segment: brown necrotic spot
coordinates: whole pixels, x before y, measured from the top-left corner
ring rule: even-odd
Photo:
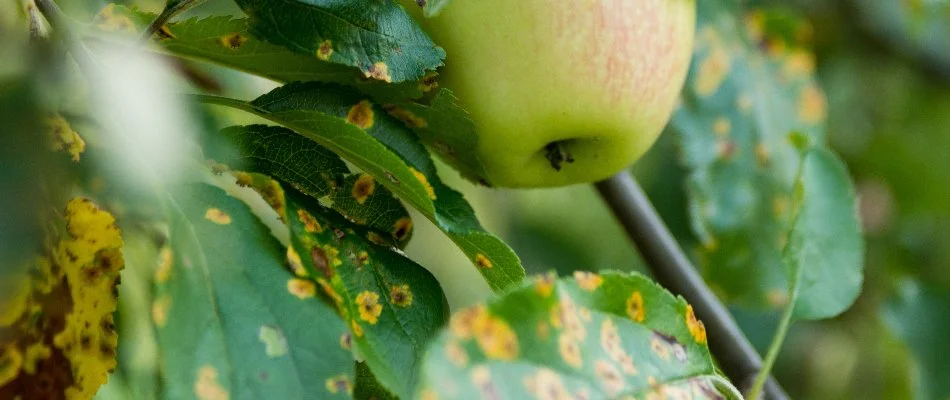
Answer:
[[[221,37],[220,42],[223,46],[232,50],[236,50],[242,46],[246,43],[248,39],[240,33],[236,32],[232,32]]]
[[[330,260],[325,250],[318,246],[316,246],[311,249],[311,260],[315,269],[328,279],[332,277],[334,273],[330,264]]]
[[[393,228],[392,234],[394,239],[401,242],[408,238],[412,231],[413,227],[413,223],[410,217],[404,217],[396,221]]]
[[[352,196],[360,205],[364,204],[369,197],[374,193],[375,187],[375,181],[373,177],[367,174],[362,174],[355,182],[352,189]]]
[[[395,285],[391,287],[390,295],[390,299],[393,304],[400,307],[407,307],[411,305],[413,300],[413,295],[408,284],[404,284],[400,285]]]
[[[407,127],[414,128],[425,128],[428,124],[424,118],[420,117],[408,110],[388,103],[384,108],[389,114],[403,122]]]

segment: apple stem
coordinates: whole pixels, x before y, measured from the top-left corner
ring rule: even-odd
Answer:
[[[745,336],[727,309],[705,283],[677,243],[641,188],[629,172],[624,171],[612,177],[595,184],[598,191],[623,227],[642,256],[657,282],[675,294],[681,295],[692,305],[698,318],[703,321],[708,333],[709,346],[724,373],[741,389],[746,388],[751,384],[762,367],[762,359]],[[769,377],[765,385],[765,398],[772,400],[787,400],[788,396],[773,377]]]

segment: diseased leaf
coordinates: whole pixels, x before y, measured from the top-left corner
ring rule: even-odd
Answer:
[[[357,224],[370,227],[401,248],[407,244],[412,234],[412,222],[409,214],[400,202],[383,185],[377,185],[375,179],[370,175],[358,173],[351,174],[345,163],[335,154],[311,140],[285,128],[265,125],[229,127],[208,138],[204,146],[206,155],[216,162],[223,163],[236,170],[263,174],[287,182],[296,189],[314,198],[329,201],[331,207]],[[248,187],[254,178],[238,172],[238,183]],[[223,139],[225,143],[215,143]]]
[[[316,299],[317,289],[313,282],[294,277],[284,266],[285,251],[243,203],[214,187],[196,184],[182,187],[167,199],[170,243],[167,258],[156,272],[156,293],[152,314],[160,344],[165,398],[225,398],[238,399],[319,397],[324,398],[348,398],[355,380],[351,353],[341,345],[347,329],[334,311]]]
[[[27,273],[4,274],[0,288],[0,383],[0,398],[55,398],[90,399],[107,380],[116,363],[117,336],[113,315],[116,309],[119,272],[124,266],[122,251],[123,241],[112,215],[100,209],[87,199],[75,198],[68,202],[65,211],[65,234],[60,238],[55,230],[48,231],[43,255],[38,255]]]
[[[155,39],[157,49],[186,58],[214,63],[281,82],[306,81],[316,81],[331,82],[355,87],[380,101],[393,101],[421,97],[423,86],[415,80],[394,84],[367,78],[358,70],[348,66],[324,61],[310,54],[302,54],[278,45],[269,43],[251,35],[247,19],[224,16],[202,18],[192,18],[184,21],[168,23]],[[117,20],[124,18],[134,25],[136,30],[143,30],[157,15],[111,4],[98,15],[96,28],[101,31],[116,24]]]
[[[944,288],[908,280],[900,285],[898,294],[892,298],[885,304],[883,312],[885,322],[896,335],[907,344],[914,356],[919,375],[917,382],[917,399],[944,399],[950,396],[950,369],[946,368],[946,355],[950,353],[950,343],[946,339],[946,335],[950,330],[950,318],[946,318],[950,300],[950,291]]]
[[[574,278],[556,279],[554,275],[541,276],[529,285],[515,290],[492,302],[456,312],[449,325],[431,345],[424,364],[424,384],[419,393],[423,396],[458,399],[503,398],[647,398],[661,394],[675,398],[731,398],[737,391],[719,377],[707,347],[705,329],[688,304],[639,274],[606,273],[601,275],[578,270]]]
[[[296,254],[289,256],[296,262],[300,262],[308,277],[316,281],[325,294],[338,309],[348,324],[352,333],[350,339],[367,365],[382,384],[403,398],[409,398],[418,380],[419,365],[426,345],[448,318],[448,305],[437,280],[425,269],[387,247],[376,245],[373,233],[347,223],[311,199],[288,189],[283,207],[291,235],[291,242]]]
[[[376,105],[358,93],[336,85],[310,82],[289,84],[260,97],[249,104],[229,99],[204,97],[204,101],[235,107],[255,114],[290,128],[324,146],[356,165],[432,221],[451,238],[474,264],[492,288],[499,291],[517,284],[523,279],[524,271],[516,255],[499,239],[482,228],[469,205],[459,193],[442,184],[427,151],[407,128],[386,114],[384,109]]]
[[[813,56],[797,43],[785,37],[788,26],[770,23],[770,13],[755,10],[744,15],[739,4],[726,0],[698,2],[698,25],[694,58],[682,97],[682,104],[672,119],[671,128],[681,138],[683,162],[688,170],[687,188],[693,230],[700,242],[698,263],[711,286],[728,301],[746,305],[780,307],[787,303],[787,283],[782,260],[782,253],[791,216],[790,196],[800,161],[799,145],[824,146],[825,99],[814,78]]]
[[[856,213],[856,199],[848,173],[842,162],[829,150],[815,149],[807,152],[804,157],[799,178],[796,184],[793,207],[795,218],[789,235],[784,257],[788,268],[789,279],[795,291],[792,319],[820,319],[832,317],[839,314],[851,306],[860,293],[863,274],[864,245]]]
[[[353,399],[391,400],[396,400],[397,398],[378,382],[369,367],[364,363],[357,363],[356,370],[356,382]]]
[[[250,25],[256,36],[303,54],[331,62],[356,67],[368,78],[395,83],[420,79],[427,72],[441,66],[446,53],[440,47],[436,46],[397,2],[361,0],[344,2],[324,0],[234,0],[250,18]]]

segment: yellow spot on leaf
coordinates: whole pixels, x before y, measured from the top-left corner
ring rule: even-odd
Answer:
[[[221,45],[227,48],[232,50],[236,50],[243,46],[247,41],[249,39],[237,32],[232,32],[221,37],[220,40]]]
[[[778,308],[783,307],[787,304],[788,300],[788,296],[787,291],[783,288],[776,288],[767,291],[766,296],[766,300],[769,305],[774,308]]]
[[[423,118],[406,109],[390,104],[383,108],[392,116],[400,120],[409,128],[424,128],[428,126],[427,121]]]
[[[288,292],[293,295],[302,300],[314,297],[316,294],[316,286],[312,281],[296,278],[288,279],[287,286]]]
[[[153,303],[151,312],[153,321],[157,327],[161,328],[167,325],[168,315],[172,301],[171,297],[167,295],[164,295],[157,298]]]
[[[351,107],[346,118],[347,122],[360,128],[365,130],[371,128],[374,124],[374,113],[372,105],[368,100],[363,100]]]
[[[375,179],[370,175],[366,174],[362,174],[355,182],[352,189],[352,195],[358,204],[364,204],[367,199],[372,195],[375,189]]]
[[[575,368],[580,368],[582,365],[582,359],[580,346],[573,336],[567,332],[562,332],[559,338],[559,351],[562,358],[567,364]]]
[[[824,95],[815,85],[810,85],[805,87],[799,95],[798,104],[799,107],[798,112],[799,118],[806,123],[813,124],[821,122],[826,117],[826,100]]]
[[[158,283],[166,283],[170,278],[173,266],[173,254],[172,250],[169,246],[165,246],[160,250],[159,257],[159,264],[154,275],[154,280]]]
[[[348,394],[352,393],[353,387],[351,382],[348,376],[343,374],[326,379],[325,385],[328,391],[333,394],[342,393]]]
[[[381,61],[375,63],[367,70],[364,73],[366,77],[385,82],[390,83],[393,81],[389,73],[389,69],[387,64]]]
[[[351,350],[352,348],[352,334],[348,332],[344,332],[340,337],[339,343],[341,348],[345,349],[346,350]]]
[[[355,320],[351,320],[351,329],[353,333],[356,337],[361,337],[365,334],[364,333],[362,326]]]
[[[199,369],[197,381],[195,382],[194,389],[196,397],[200,400],[229,400],[229,394],[218,380],[218,372],[213,366],[205,365]]]
[[[625,380],[618,369],[611,363],[605,360],[598,360],[595,364],[595,374],[601,384],[601,386],[606,394],[611,397],[615,396],[621,392],[626,384]]]
[[[65,151],[70,155],[73,162],[80,162],[80,155],[84,152],[86,144],[80,135],[72,129],[68,121],[59,114],[56,114],[49,117],[44,121],[47,128],[49,142],[53,151]]]
[[[341,296],[337,294],[331,285],[327,280],[322,278],[318,278],[317,282],[320,286],[323,292],[335,302],[338,306],[342,304],[343,300]]]
[[[292,246],[288,246],[287,251],[287,256],[288,264],[292,272],[298,277],[303,278],[308,276],[308,272],[303,265],[300,256]]]
[[[639,291],[634,291],[631,295],[626,302],[626,312],[629,317],[633,320],[637,322],[643,322],[645,318],[645,310],[642,296]]]
[[[591,292],[597,289],[603,282],[603,278],[598,274],[586,271],[575,271],[573,275],[578,284],[580,288],[586,291]]]
[[[372,243],[382,246],[388,246],[391,244],[386,241],[383,237],[375,232],[371,231],[367,235],[367,239]],[[407,225],[411,227],[412,222],[411,219],[405,218]],[[408,231],[396,229],[393,233],[394,237],[397,232],[408,232]],[[399,223],[397,220],[397,227]]]
[[[695,90],[699,95],[704,97],[714,94],[719,88],[725,79],[731,67],[731,59],[727,49],[722,43],[715,42],[712,46],[710,53],[704,59],[700,61],[698,73],[695,85]]]
[[[549,297],[553,291],[554,286],[557,276],[553,273],[545,273],[547,274],[540,275],[535,278],[535,291],[542,297]]]
[[[464,349],[459,343],[450,340],[446,345],[445,348],[446,357],[451,363],[460,368],[464,367],[468,364],[469,360],[467,352]]]
[[[431,200],[435,200],[436,196],[433,188],[428,181],[427,177],[421,172],[411,167],[410,166],[410,171],[415,177],[424,187],[428,196]]]
[[[731,124],[728,118],[724,117],[720,117],[716,119],[713,125],[713,129],[714,133],[718,136],[726,136],[730,132],[731,128]]]
[[[0,387],[2,387],[16,378],[19,374],[23,364],[23,356],[19,349],[12,344],[0,349]]]
[[[38,364],[40,361],[48,359],[52,354],[52,349],[43,343],[35,343],[27,348],[23,364],[23,370],[28,374],[36,374]],[[0,386],[2,386],[1,382]]]
[[[109,4],[104,8],[94,17],[93,22],[94,25],[101,30],[107,32],[114,32],[121,31],[131,33],[135,33],[136,31],[135,27],[130,18],[124,15],[119,15],[115,14],[115,4]]]
[[[205,214],[205,218],[210,221],[220,225],[227,225],[231,223],[231,218],[228,214],[221,210],[217,208],[212,207],[207,210]]]
[[[260,327],[259,331],[258,338],[265,346],[265,354],[269,357],[274,358],[285,355],[287,354],[288,350],[286,339],[279,329],[266,325]]]
[[[356,302],[361,320],[365,321],[372,325],[376,324],[381,313],[383,306],[379,302],[379,294],[372,291],[363,291],[356,297]]]
[[[793,50],[788,56],[783,66],[783,73],[790,77],[800,76],[812,74],[815,68],[815,61],[813,56],[809,52],[802,50]]]
[[[488,359],[511,360],[517,357],[518,351],[518,340],[516,335],[509,325],[503,320],[490,314],[484,305],[478,305],[455,313],[450,321],[450,329],[455,336],[460,339],[466,339],[474,337],[479,347]]]
[[[300,222],[304,224],[304,228],[306,232],[311,233],[319,233],[323,232],[323,228],[321,225],[310,213],[303,209],[298,209],[297,212]]]
[[[478,253],[475,258],[475,262],[477,266],[483,269],[488,269],[492,268],[493,264],[484,254]]]
[[[524,384],[528,392],[532,394],[536,400],[564,400],[575,399],[568,392],[560,375],[548,368],[541,368],[535,375],[529,376],[524,380]]]
[[[316,52],[316,57],[321,60],[325,61],[329,60],[334,52],[331,40],[327,39],[320,43]]]
[[[691,335],[697,343],[702,344],[706,343],[706,333],[704,325],[701,321],[696,318],[694,311],[691,305],[687,305],[686,312],[686,324]]]
[[[413,300],[413,295],[408,284],[404,284],[400,285],[395,285],[391,287],[390,295],[390,299],[393,304],[400,307],[407,307],[411,305]]]
[[[661,338],[655,335],[651,339],[651,350],[660,358],[666,361],[670,361],[670,354],[668,346],[664,342]]]

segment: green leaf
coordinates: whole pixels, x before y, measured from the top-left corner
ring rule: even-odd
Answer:
[[[397,2],[360,0],[343,2],[324,0],[234,0],[250,18],[250,24],[256,36],[303,54],[335,63],[359,68],[367,78],[396,83],[421,78],[426,72],[440,67],[445,56],[444,50],[434,44],[431,40]]]
[[[829,150],[815,149],[807,152],[804,157],[793,203],[796,215],[785,251],[785,260],[793,290],[794,311],[792,317],[796,319],[820,319],[832,317],[839,314],[851,306],[860,293],[863,274],[863,262],[864,246],[856,213],[856,201],[851,182],[844,164]]]
[[[499,291],[517,284],[524,278],[524,271],[516,255],[499,239],[482,228],[469,205],[460,194],[442,183],[426,150],[408,129],[358,93],[335,85],[310,82],[285,85],[249,103],[223,98],[203,96],[201,100],[245,110],[290,128],[324,146],[371,175],[380,183],[419,211],[445,232],[477,267],[492,288]]]
[[[705,330],[685,301],[638,274],[607,273],[602,275],[578,271],[573,279],[555,280],[554,275],[545,276],[492,302],[455,312],[449,326],[431,346],[424,363],[424,385],[420,395],[457,399],[502,398],[646,398],[663,393],[674,398],[718,398],[738,396],[734,388],[718,375],[706,344]]]
[[[306,396],[347,398],[355,379],[351,353],[340,344],[346,333],[343,323],[333,310],[315,299],[316,288],[312,282],[296,278],[285,269],[283,249],[245,205],[216,188],[204,185],[190,185],[168,197],[170,248],[167,260],[156,273],[156,295],[152,310],[160,346],[166,398],[223,398],[244,399],[267,398],[302,398]]]
[[[448,318],[448,305],[437,280],[425,269],[387,247],[377,245],[370,232],[348,224],[312,199],[288,189],[285,193],[285,219],[290,229],[292,245],[297,255],[291,257],[299,260],[309,276],[315,280],[340,311],[353,333],[351,339],[359,353],[381,383],[403,398],[409,398],[418,380],[419,365],[426,345]]]
[[[946,335],[950,330],[950,318],[946,317],[950,301],[950,293],[947,289],[908,280],[902,283],[898,294],[888,301],[883,311],[885,321],[892,331],[908,345],[916,360],[918,372],[917,385],[917,399],[945,399],[950,397],[950,369],[946,368],[946,355],[950,353],[950,343],[946,339]]]
[[[351,174],[345,163],[335,154],[313,141],[283,127],[259,125],[229,127],[210,137],[203,147],[207,156],[236,170],[263,174],[287,182],[296,189],[314,198],[327,200],[331,207],[357,224],[370,227],[402,248],[408,243],[412,233],[412,222],[408,212],[389,190],[375,182],[371,176],[364,174]],[[253,178],[237,173],[239,182],[253,180]],[[222,138],[226,143],[214,143]]]
[[[228,16],[215,16],[204,18],[192,18],[184,21],[168,23],[155,39],[158,50],[194,60],[210,62],[280,82],[307,81],[331,82],[355,87],[381,101],[393,101],[423,96],[422,86],[414,80],[395,84],[366,78],[354,68],[321,60],[308,54],[301,54],[281,46],[261,40],[251,34],[247,19]],[[140,30],[153,20],[157,15],[116,5],[109,8],[110,18],[127,17]],[[100,23],[95,27],[100,31],[112,26],[105,17],[100,17]]]
[[[791,193],[800,162],[800,146],[823,146],[823,125],[825,118],[825,99],[814,78],[814,62],[810,53],[783,37],[788,28],[770,22],[771,14],[755,10],[742,17],[743,10],[733,1],[715,0],[698,3],[698,25],[694,58],[682,97],[682,104],[670,123],[682,143],[682,160],[689,172],[687,183],[691,223],[701,246],[698,250],[698,263],[711,286],[726,300],[746,305],[781,307],[787,302],[787,282],[782,259],[785,237],[791,218]]]
[[[356,383],[354,391],[354,399],[387,400],[396,400],[397,398],[378,382],[369,367],[364,363],[357,363],[356,370]]]

